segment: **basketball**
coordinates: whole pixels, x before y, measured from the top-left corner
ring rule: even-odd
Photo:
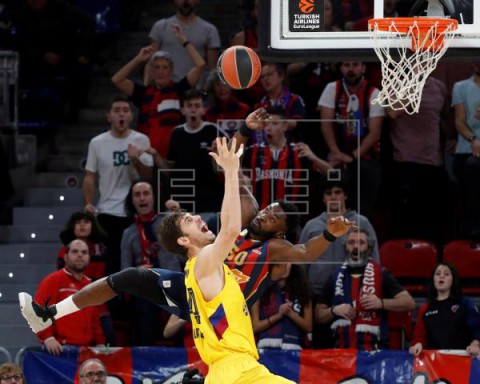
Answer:
[[[257,54],[250,48],[243,46],[232,46],[223,52],[219,58],[217,64],[217,72],[220,78],[225,84],[234,89],[245,89],[251,87],[259,79],[261,70],[261,61]]]

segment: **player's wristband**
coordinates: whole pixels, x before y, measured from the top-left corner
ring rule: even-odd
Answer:
[[[331,242],[333,242],[338,238],[332,234],[326,229],[324,229],[323,234],[324,238],[328,241]]]
[[[337,316],[334,312],[334,308],[333,304],[330,308],[330,311],[333,317],[337,317]]]
[[[249,128],[248,127],[245,123],[243,123],[238,130],[241,135],[245,137],[250,137],[253,130]]]
[[[186,41],[181,45],[185,48],[189,43],[190,45],[190,41],[186,40],[188,41]]]

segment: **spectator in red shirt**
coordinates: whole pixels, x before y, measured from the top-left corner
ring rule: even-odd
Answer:
[[[51,326],[37,334],[38,338],[44,345],[48,352],[54,355],[59,355],[63,350],[62,345],[68,344],[78,346],[100,345],[105,343],[105,338],[100,325],[100,312],[98,307],[89,307],[79,311],[72,315],[58,320]],[[40,284],[35,299],[42,304],[47,302],[51,304],[57,303],[91,283],[91,279],[83,274],[89,262],[89,253],[88,246],[85,241],[77,239],[72,241],[67,247],[67,251],[65,255],[65,268],[52,273],[42,280]]]
[[[419,309],[413,337],[409,351],[415,357],[419,356],[424,349],[463,349],[472,357],[480,355],[480,315],[473,300],[463,295],[458,274],[453,266],[447,262],[441,262],[434,269],[430,283],[427,300]]]
[[[213,84],[213,94],[214,98],[211,104],[208,105],[205,114],[205,120],[216,124],[232,138],[250,111],[250,107],[246,104],[238,100],[232,91],[232,89],[222,82],[219,76],[216,75]]]
[[[80,239],[86,242],[89,249],[90,261],[85,270],[86,275],[94,281],[105,276],[105,247],[104,242],[107,237],[106,233],[93,215],[87,212],[83,212],[79,211],[72,214],[60,234],[60,239],[64,245],[59,251],[57,259],[57,269],[62,269],[65,265],[65,256],[67,249],[67,244],[76,239]]]
[[[174,127],[182,123],[183,119],[180,109],[180,98],[183,93],[197,84],[205,66],[205,61],[193,45],[187,39],[182,28],[176,24],[174,32],[191,59],[194,65],[182,79],[177,82],[172,80],[174,65],[172,54],[166,51],[156,51],[156,45],[151,45],[140,49],[139,53],[129,62],[115,73],[112,79],[113,84],[122,92],[132,98],[133,104],[139,108],[138,123],[137,130],[149,137],[151,144],[164,158],[167,154],[171,135]],[[152,78],[147,87],[129,78],[133,70],[144,63],[151,67]]]

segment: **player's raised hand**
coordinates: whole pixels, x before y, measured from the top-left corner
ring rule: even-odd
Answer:
[[[270,116],[266,110],[262,108],[259,108],[248,115],[245,122],[249,129],[254,130],[260,130],[264,128],[269,121],[270,120]]]
[[[226,137],[218,138],[216,139],[217,153],[213,152],[209,152],[209,155],[213,157],[218,165],[222,167],[225,172],[229,171],[238,172],[240,165],[240,158],[243,153],[243,144],[240,145],[237,151],[235,150],[236,146],[236,139],[233,137],[231,145],[228,145]]]
[[[329,219],[328,223],[327,224],[327,231],[332,235],[336,237],[339,237],[345,234],[350,230],[353,229],[357,229],[356,224],[354,221],[350,221],[346,219],[342,216],[340,216],[333,218]]]

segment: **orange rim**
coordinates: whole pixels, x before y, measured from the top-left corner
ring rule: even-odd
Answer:
[[[369,30],[407,34],[411,32],[411,28],[414,24],[418,29],[418,33],[411,33],[412,45],[412,50],[415,51],[418,49],[423,50],[438,50],[443,48],[445,35],[443,33],[447,31],[452,31],[458,29],[458,21],[454,19],[427,17],[399,17],[397,18],[392,18],[370,19],[368,23]],[[433,26],[435,26],[435,31],[431,31]],[[394,30],[391,29],[394,25]]]
[[[391,25],[395,25],[396,31],[403,33],[408,33],[410,28],[415,23],[421,31],[428,31],[432,26],[436,24],[438,33],[441,33],[449,29],[455,31],[458,27],[458,22],[456,19],[452,19],[428,17],[399,17],[397,18],[392,18],[370,19],[368,23],[370,29],[376,29],[387,32],[390,30]]]

